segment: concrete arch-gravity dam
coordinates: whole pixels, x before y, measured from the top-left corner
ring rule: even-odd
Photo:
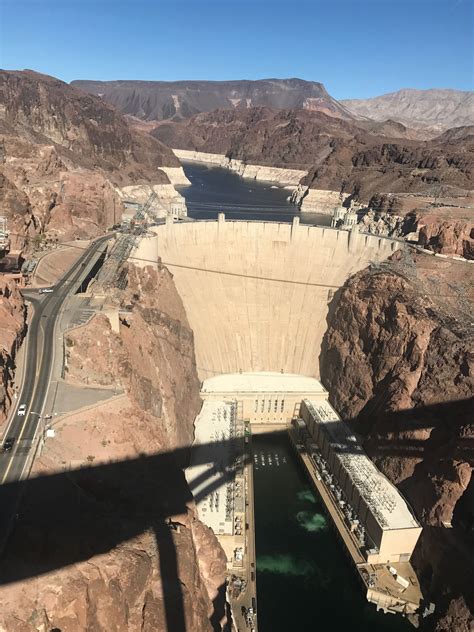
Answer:
[[[169,223],[154,228],[156,236],[142,241],[139,254],[154,259],[159,256],[172,273],[186,310],[190,325],[194,332],[197,367],[201,380],[223,373],[273,371],[318,377],[321,344],[327,325],[328,306],[334,294],[351,275],[367,266],[370,262],[383,260],[400,247],[399,242],[384,238],[328,228],[300,225],[296,219],[293,224],[247,221],[228,221],[221,215],[218,220],[183,223]]]

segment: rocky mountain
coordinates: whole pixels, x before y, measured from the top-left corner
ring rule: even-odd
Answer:
[[[359,202],[367,203],[375,193],[427,193],[440,183],[454,193],[461,193],[472,189],[474,166],[472,138],[451,140],[447,137],[428,141],[393,138],[377,134],[377,129],[367,130],[365,124],[333,118],[323,113],[300,110],[277,110],[266,108],[253,108],[242,111],[220,110],[210,113],[203,113],[182,122],[163,122],[151,133],[170,147],[225,155],[247,163],[308,170],[308,174],[302,182],[303,187],[335,191],[349,195]]]
[[[71,85],[98,96],[117,107],[121,112],[146,120],[186,119],[200,112],[207,112],[221,108],[244,110],[252,107],[261,106],[284,109],[293,108],[324,112],[328,115],[349,120],[358,118],[328,94],[322,83],[294,79],[278,79],[219,81],[178,81],[174,82],[152,81],[98,81],[74,80]]]
[[[427,630],[469,632],[474,613],[474,595],[471,584],[466,579],[473,569],[474,479],[472,472],[474,467],[472,409],[474,391],[471,316],[473,295],[471,266],[467,263],[436,259],[427,255],[412,255],[397,253],[389,264],[374,266],[357,274],[349,280],[334,302],[321,358],[321,375],[335,406],[365,437],[366,448],[378,466],[404,493],[424,528],[414,559],[425,597],[436,604],[436,614],[421,627]]]
[[[443,89],[418,90],[414,89],[403,89],[399,91],[368,99],[350,99],[340,101],[344,106],[357,117],[363,117],[377,121],[384,121],[391,119],[413,128],[420,129],[426,129],[434,134],[442,132],[449,128],[470,125],[474,125],[474,92]]]
[[[77,236],[88,237],[99,233],[120,217],[122,207],[120,189],[127,186],[139,184],[170,185],[168,177],[160,167],[179,168],[179,162],[168,148],[147,134],[131,128],[125,118],[112,107],[98,98],[84,93],[59,80],[30,71],[1,71],[0,77],[0,214],[6,216],[17,247],[23,247],[26,237],[52,232],[66,238]]]
[[[213,532],[197,519],[192,496],[182,470],[185,459],[174,450],[192,444],[194,419],[200,409],[199,386],[194,357],[193,336],[170,273],[165,269],[128,267],[129,286],[112,297],[128,310],[117,333],[103,314],[95,317],[85,326],[68,332],[65,340],[67,359],[66,381],[84,386],[118,386],[124,392],[89,410],[85,408],[55,424],[56,435],[35,461],[33,477],[40,490],[28,485],[15,528],[3,557],[1,574],[26,574],[23,582],[2,583],[0,590],[0,628],[12,632],[34,632],[38,630],[144,632],[182,629],[215,632],[224,614],[226,557]]]
[[[3,279],[0,274],[0,321],[1,325],[0,332],[0,427],[2,427],[5,421],[12,402],[14,393],[12,387],[16,363],[16,356],[27,330],[26,315],[26,304],[15,281]]]

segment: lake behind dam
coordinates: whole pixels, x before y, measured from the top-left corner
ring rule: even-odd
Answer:
[[[291,191],[282,187],[278,187],[271,183],[242,178],[232,171],[223,168],[196,163],[182,163],[186,176],[191,180],[192,186],[179,187],[179,192],[185,197],[189,216],[196,219],[216,219],[219,212],[224,212],[228,220],[250,220],[284,222],[292,222],[294,217],[299,217],[301,223],[309,224],[330,225],[330,216],[317,213],[300,213],[298,207],[288,201]]]

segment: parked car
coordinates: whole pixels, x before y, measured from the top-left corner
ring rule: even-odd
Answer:
[[[21,404],[19,407],[17,412],[18,416],[25,416],[26,412],[26,408],[27,408],[26,404]]]
[[[6,439],[3,445],[3,450],[6,452],[8,452],[12,450],[15,440],[15,438],[14,437],[10,437]]]
[[[39,294],[48,293],[52,293],[53,291],[53,289],[51,288],[40,288],[38,291]]]

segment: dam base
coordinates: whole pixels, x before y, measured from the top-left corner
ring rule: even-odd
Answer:
[[[415,616],[421,604],[420,586],[409,560],[421,532],[421,528],[400,493],[375,467],[365,454],[349,428],[340,419],[328,401],[329,394],[316,378],[273,372],[222,374],[205,380],[201,388],[202,409],[196,420],[193,456],[186,477],[195,498],[199,518],[213,530],[226,553],[229,576],[229,594],[234,620],[257,629],[256,613],[257,589],[255,578],[256,558],[254,508],[254,466],[273,466],[272,455],[259,461],[252,452],[252,434],[258,440],[273,437],[288,437],[313,490],[317,493],[363,587],[367,601],[383,612]]]

